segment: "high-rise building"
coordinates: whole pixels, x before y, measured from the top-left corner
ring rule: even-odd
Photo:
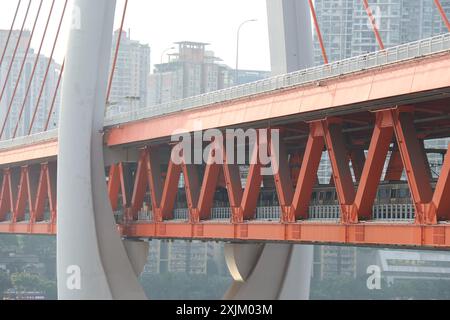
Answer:
[[[328,57],[331,62],[378,50],[379,48],[362,1],[358,0],[316,0],[315,5]],[[448,32],[446,27],[435,5],[433,0],[370,0],[369,4],[375,17],[376,23],[385,47],[390,47]],[[323,60],[318,42],[315,41],[315,64],[322,64]],[[450,15],[450,0],[442,0],[441,3],[446,13]]]
[[[155,65],[154,73],[149,76],[149,91],[148,100],[150,105],[155,105],[160,104],[222,89],[235,85],[243,84],[256,81],[270,77],[270,72],[266,71],[252,70],[234,70],[221,63],[221,59],[216,57],[212,51],[205,50],[208,44],[204,43],[184,41],[177,43],[178,47],[178,53],[169,55],[169,62]]]
[[[188,242],[179,241],[171,242],[156,240],[150,243],[150,251],[148,261],[144,269],[144,273],[158,274],[163,273],[177,273],[200,274],[207,274],[208,250],[208,243],[196,241]]]
[[[248,70],[240,70],[236,73],[235,69],[232,73],[233,84],[240,85],[258,81],[264,79],[271,77],[271,73],[270,71]],[[235,79],[236,77],[237,75],[237,79]]]
[[[130,38],[130,32],[120,32],[118,29],[114,34],[111,55],[112,62],[116,52],[117,43],[120,33],[120,44],[109,101],[109,114],[112,115],[119,113],[125,112],[148,106],[147,100],[148,80],[148,76],[150,72],[150,49],[149,45],[141,43]]]
[[[20,32],[18,31],[13,31],[8,45],[6,51],[5,57],[0,68],[0,86],[5,88],[3,96],[0,102],[0,120],[2,125],[4,121],[9,107],[11,104],[11,110],[6,121],[2,139],[7,139],[13,136],[18,120],[21,108],[24,105],[23,111],[20,122],[17,128],[16,136],[27,135],[32,119],[34,111],[37,110],[32,132],[34,133],[43,131],[48,119],[48,114],[53,102],[57,82],[59,78],[60,65],[46,57],[42,55],[38,56],[31,47],[26,58],[22,74],[16,90],[15,90],[23,60],[24,60],[30,35],[30,31],[24,31],[21,37],[8,80],[7,76]],[[58,92],[50,119],[48,129],[56,128],[60,101],[59,96]],[[7,30],[0,30],[0,52],[3,53],[9,31]],[[29,84],[34,65],[37,58],[38,58],[38,63],[29,92],[25,100],[26,91]],[[45,83],[43,82],[48,66],[49,69]],[[39,105],[37,105],[39,99]]]
[[[155,70],[153,74],[149,76],[149,94],[148,99],[151,105],[160,104],[222,89],[230,86],[232,82],[230,68],[220,63],[220,59],[216,57],[212,51],[207,51],[205,47],[209,44],[204,43],[184,41],[177,43],[178,47],[178,53],[169,55],[169,62],[155,65]]]
[[[150,249],[147,263],[144,268],[144,273],[151,274],[177,273],[200,274],[228,275],[224,255],[224,243],[193,241],[170,241],[153,240],[150,244]]]
[[[349,247],[315,246],[314,255],[313,277],[320,280],[331,278],[338,276],[357,278],[358,273],[357,264],[357,247]]]

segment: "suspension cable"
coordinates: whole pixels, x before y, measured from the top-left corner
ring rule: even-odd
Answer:
[[[434,2],[445,24],[449,32],[450,32],[450,22],[439,0],[434,0]]]
[[[110,77],[107,91],[106,100],[106,104],[108,105],[110,97],[113,82],[115,70],[117,62],[120,46],[121,40],[126,14],[128,4],[128,0],[125,0],[125,2],[122,17],[120,28],[120,32],[119,32],[113,61],[112,68],[110,73]]]
[[[23,32],[29,12],[31,5],[32,0],[29,0],[28,6],[26,11],[22,25],[17,41],[15,48],[13,52],[7,73],[5,77],[4,85],[0,94],[0,102],[2,101],[11,72],[14,63],[18,48],[19,47]]]
[[[55,105],[56,99],[60,85],[64,70],[65,66],[65,59],[62,64],[58,80],[54,93],[52,101],[48,114],[46,123],[44,128],[44,132],[48,130],[49,125],[51,118],[52,113]],[[31,133],[31,131],[29,131],[29,136]]]
[[[19,0],[17,6],[13,19],[10,30],[9,31],[5,45],[2,55],[0,59],[0,66],[2,65],[9,43],[14,26],[22,0]]]
[[[51,53],[49,58],[48,59],[48,63],[43,80],[40,90],[40,91],[34,110],[28,133],[31,134],[39,107],[40,102],[42,98],[43,93],[50,68],[52,64],[54,54],[57,42],[61,29],[65,14],[68,2],[68,0],[65,0],[64,6],[62,12],[58,27],[54,41]]]
[[[14,102],[17,91],[19,87],[23,72],[28,56],[31,47],[31,43],[36,29],[37,22],[38,22],[43,3],[43,0],[40,0],[40,2],[36,15],[28,43],[24,55],[19,72],[17,78],[16,82],[7,110],[0,133],[0,140],[3,136],[3,134]]]
[[[329,62],[326,51],[322,36],[321,29],[320,31],[320,26],[318,22],[316,11],[312,0],[308,0],[311,12],[313,18],[317,36],[318,38],[321,49],[324,62],[324,64],[328,64]]]
[[[368,0],[362,0],[367,14],[372,26],[372,28],[379,46],[381,50],[384,50],[385,48],[376,23],[375,18],[373,15],[373,13],[369,5]]]
[[[30,77],[21,107],[12,138],[15,138],[18,128],[28,97],[30,91],[40,58],[41,53],[48,29],[51,19],[55,3],[56,0],[53,0],[51,6],[49,10],[48,16],[45,27],[43,32],[42,37],[39,48],[37,53],[32,71]]]

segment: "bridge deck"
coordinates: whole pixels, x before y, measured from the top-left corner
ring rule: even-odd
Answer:
[[[234,219],[193,222],[191,214],[198,214],[198,208],[189,208],[189,221],[174,220],[170,212],[159,212],[165,217],[163,223],[154,221],[140,221],[136,216],[146,191],[147,185],[145,172],[149,172],[151,148],[158,145],[165,153],[169,148],[168,141],[175,130],[196,131],[201,120],[202,129],[215,128],[255,127],[259,128],[278,127],[286,131],[285,144],[295,151],[285,151],[292,155],[301,150],[305,153],[305,158],[315,151],[320,157],[323,147],[307,151],[307,139],[315,146],[317,137],[325,139],[325,147],[331,154],[334,178],[338,181],[338,196],[347,196],[347,190],[341,185],[340,178],[347,173],[341,167],[348,151],[344,141],[352,141],[350,151],[365,150],[379,142],[376,135],[370,140],[373,129],[381,130],[388,140],[394,130],[398,141],[408,144],[401,151],[405,155],[412,150],[416,153],[412,159],[416,161],[421,147],[417,140],[450,136],[450,117],[447,112],[450,101],[450,34],[437,37],[332,64],[184,100],[130,114],[106,118],[105,145],[113,149],[125,149],[139,155],[133,160],[138,166],[133,194],[128,195],[132,202],[127,204],[127,222],[118,227],[124,236],[134,238],[164,238],[239,241],[281,241],[288,242],[431,247],[450,248],[450,212],[440,212],[449,204],[443,196],[450,186],[450,156],[432,202],[427,197],[423,200],[422,179],[425,169],[416,176],[417,167],[408,157],[400,159],[412,174],[408,177],[420,218],[428,219],[428,213],[440,209],[437,223],[421,222],[367,221],[347,222],[353,205],[351,197],[338,198],[344,204],[339,208],[345,211],[340,221],[326,221],[297,219],[286,221],[291,209],[291,203],[280,207],[280,216],[276,222],[247,219],[237,223]],[[4,169],[0,203],[0,233],[56,234],[56,192],[57,130],[0,143],[0,168]],[[275,182],[278,196],[285,201],[289,192],[278,176]],[[115,177],[115,191],[109,195],[117,200],[119,189],[123,188],[123,171]],[[406,117],[399,117],[401,110],[385,111],[391,108],[406,105],[413,107]],[[43,221],[46,196],[50,201],[51,222]],[[31,221],[23,221],[26,200],[32,203]],[[170,183],[160,192],[167,196],[175,185]],[[345,124],[320,120],[331,117],[338,118]],[[256,191],[245,195],[250,198],[258,196]],[[257,180],[249,180],[248,184],[257,185]],[[7,213],[12,215],[12,221],[6,219]],[[336,140],[336,133],[342,136],[342,140]],[[242,207],[238,218],[243,218]],[[245,207],[246,212],[255,212]]]

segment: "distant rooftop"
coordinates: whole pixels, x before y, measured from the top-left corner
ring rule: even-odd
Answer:
[[[200,42],[186,41],[183,41],[179,42],[175,42],[174,44],[182,45],[199,46],[207,46],[211,44],[209,43]]]

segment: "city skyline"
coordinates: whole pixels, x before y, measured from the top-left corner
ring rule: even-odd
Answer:
[[[0,101],[0,120],[5,129],[2,133],[1,139],[8,139],[14,136],[20,136],[27,135],[35,110],[36,114],[33,125],[32,133],[42,132],[46,126],[48,113],[52,106],[56,85],[58,80],[61,66],[53,60],[51,62],[48,57],[37,53],[33,47],[26,52],[30,37],[30,33],[27,31],[21,35],[21,41],[16,54],[16,58],[12,66],[11,61],[13,54],[13,45],[8,46],[5,56],[4,62],[0,67],[0,83],[5,89]],[[51,129],[56,128],[60,101],[59,92],[56,96],[48,126]],[[3,51],[6,42],[8,31],[4,30],[0,30],[0,47]],[[19,31],[15,31],[11,33],[11,42],[16,43],[19,36]],[[9,108],[12,108],[7,118],[5,122],[5,116]],[[46,81],[44,87],[40,82],[46,77]],[[11,72],[8,77],[8,70],[11,65]],[[37,62],[34,74],[33,71],[36,61]],[[20,114],[20,122],[17,121]],[[22,72],[22,61],[24,63]],[[32,81],[29,81],[33,75]],[[39,105],[37,105],[39,98]],[[48,71],[46,76],[47,67]]]
[[[270,70],[270,59],[265,0],[248,0],[244,2],[237,0],[223,2],[216,0],[198,0],[192,4],[181,0],[160,1],[156,6],[152,2],[130,1],[128,7],[124,27],[124,31],[132,30],[131,37],[152,46],[152,61],[159,64],[161,53],[176,42],[188,40],[210,43],[214,45],[217,55],[221,57],[227,65],[234,66],[236,56],[236,31],[241,22],[248,19],[255,19],[259,21],[248,25],[241,31],[241,40],[240,65],[242,69],[259,70]],[[54,12],[56,17],[51,20],[43,53],[48,55],[51,50],[51,46],[57,27],[59,16],[62,11],[63,1],[56,1]],[[55,53],[55,57],[58,63],[62,62],[64,55],[70,23],[68,17],[71,12],[66,12],[59,41]],[[4,2],[4,9],[0,13],[0,29],[10,29],[12,18],[11,14],[17,6],[17,0]],[[124,0],[118,0],[114,30],[119,29]],[[42,35],[39,31],[34,38],[32,46],[37,47]],[[24,14],[26,1],[24,2],[18,16],[18,21],[22,21]],[[34,16],[37,9],[37,2],[32,4],[29,15]],[[42,12],[48,12],[50,1],[44,1]],[[42,31],[45,18],[41,17],[37,29]],[[31,29],[32,19],[28,19],[25,29]],[[69,9],[73,0],[68,0]],[[160,30],[164,30],[164,37],[161,36]],[[16,29],[21,27],[16,22]],[[168,15],[173,19],[167,19]],[[197,22],[192,24],[193,19]],[[210,13],[206,16],[204,12]]]

